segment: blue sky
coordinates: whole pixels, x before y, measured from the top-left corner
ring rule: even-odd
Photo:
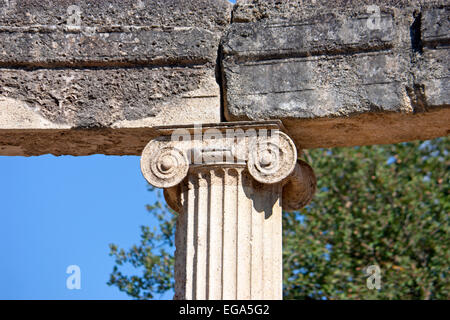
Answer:
[[[147,191],[147,184],[140,172],[139,157],[133,156],[118,157],[97,155],[86,157],[73,157],[69,156],[57,157],[46,155],[38,157],[0,157],[0,299],[128,299],[128,296],[117,289],[106,285],[114,263],[113,258],[109,256],[109,243],[115,243],[122,247],[127,248],[138,242],[140,233],[139,226],[144,224],[154,226],[154,222],[146,212],[145,205],[154,201],[155,195]],[[81,270],[81,290],[67,290],[66,285],[66,270],[69,265],[78,265]],[[168,295],[162,298],[172,298]]]
[[[147,184],[140,172],[139,157],[133,156],[118,157],[97,155],[88,157],[54,156],[46,155],[38,157],[0,157],[0,299],[128,299],[128,296],[117,289],[106,285],[114,263],[113,257],[109,257],[109,243],[115,243],[120,247],[126,249],[139,241],[140,225],[156,226],[155,221],[146,213],[145,205],[153,202],[155,195],[147,191]],[[65,273],[69,265],[78,265],[81,270],[81,290],[70,290],[66,288],[66,280],[70,275]],[[160,298],[171,299],[174,293],[170,292]]]

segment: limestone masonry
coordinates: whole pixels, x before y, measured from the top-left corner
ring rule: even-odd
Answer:
[[[226,0],[141,0],[86,1],[4,0],[0,2],[0,155],[37,155],[49,153],[57,155],[87,155],[91,154],[138,155],[150,139],[158,135],[158,126],[249,120],[255,121],[281,119],[298,148],[327,147],[390,143],[449,135],[449,6],[447,1],[389,0],[381,1],[335,0],[332,6],[327,0],[305,1],[243,0],[233,6]]]
[[[449,132],[449,7],[445,1],[361,0],[242,0],[233,6],[226,0],[126,0],[98,1],[0,0],[0,155],[38,155],[50,153],[57,155],[141,155],[141,171],[150,184],[163,189],[167,204],[178,213],[175,237],[175,299],[282,299],[282,211],[297,211],[310,202],[316,190],[316,179],[312,166],[299,159],[302,149],[389,143],[446,136]]]

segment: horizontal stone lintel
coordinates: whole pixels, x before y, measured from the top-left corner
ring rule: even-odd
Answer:
[[[93,27],[111,25],[120,25],[124,26],[135,25],[153,26],[158,25],[187,26],[186,25],[223,30],[229,21],[232,4],[227,0],[94,0],[57,0],[2,0],[0,4],[0,25],[9,26],[56,25],[77,25]]]
[[[417,140],[431,139],[450,134],[450,111],[448,107],[438,108],[421,113],[400,113],[364,114],[346,117],[313,119],[283,119],[283,124],[299,149],[324,148],[379,144],[386,144]],[[83,156],[96,154],[115,155],[140,155],[148,141],[162,134],[157,128],[105,128],[101,129],[20,129],[10,130],[0,129],[0,156],[36,156],[45,154]]]
[[[299,148],[309,148],[385,144],[420,139],[429,139],[450,134],[450,123],[448,15],[449,7],[442,1],[378,1],[371,3],[357,0],[336,2],[334,10],[328,1],[318,0],[313,4],[298,0],[285,1],[242,0],[234,8],[233,23],[221,41],[223,49],[222,69],[224,89],[225,118],[230,121],[281,119]],[[370,12],[379,8],[379,25]]]
[[[8,68],[0,68],[0,129],[49,128],[61,129],[68,128],[96,128],[101,127],[112,128],[141,127],[165,124],[179,124],[197,122],[213,122],[220,121],[220,106],[219,87],[215,79],[214,69],[203,66],[189,67],[157,67],[124,68],[118,67],[96,68],[40,68],[31,70]]]
[[[255,94],[265,94],[273,92],[284,92],[300,90],[311,90],[339,83],[341,88],[345,91],[345,86],[366,85],[384,83],[407,82],[409,75],[405,72],[408,67],[408,53],[403,56],[389,52],[383,52],[361,53],[350,56],[328,56],[276,59],[268,61],[248,62],[237,64],[229,63],[227,58],[224,62],[224,71],[231,75],[227,80],[230,87],[236,86],[230,93],[240,95]]]
[[[393,143],[418,139],[428,139],[449,134],[448,7],[442,0],[377,0],[372,4],[380,6],[380,28],[371,28],[373,15],[367,11],[367,3],[361,0],[336,0],[331,7],[329,0],[318,0],[313,4],[298,0],[281,1],[241,0],[235,5],[231,24],[231,4],[226,0],[141,0],[78,0],[79,25],[70,25],[74,13],[71,2],[43,0],[0,0],[0,155],[88,155],[92,154],[139,155],[147,142],[160,133],[154,126],[209,122],[281,119],[299,148],[311,148]],[[215,70],[216,59],[221,59],[221,69]]]
[[[140,155],[147,142],[157,135],[157,131],[152,128],[130,128],[116,129],[104,128],[102,129],[0,129],[0,156],[37,156],[47,154],[58,156],[64,155],[85,156],[96,154],[113,155]]]
[[[450,105],[420,113],[403,113],[395,112],[373,113],[368,113],[345,117],[312,119],[284,119],[283,123],[298,147],[303,149],[337,147],[341,147],[397,143],[418,140],[427,140],[450,135]]]
[[[149,28],[134,26],[122,26],[97,28],[93,27],[45,26],[37,26],[35,27],[0,27],[0,66],[36,66],[53,67],[70,66],[81,67],[85,66],[144,65],[162,66],[167,65],[186,65],[214,63],[220,34],[205,29],[194,27],[171,27]]]
[[[370,17],[366,15],[352,18],[348,17],[338,17],[334,14],[329,14],[316,21],[309,22],[301,21],[291,21],[287,23],[234,23],[223,40],[223,51],[226,56],[237,61],[247,61],[252,59],[261,60],[287,56],[291,57],[333,53],[374,51],[391,48],[395,34],[394,19],[392,14],[384,14],[380,16],[379,24],[376,28],[372,28]]]

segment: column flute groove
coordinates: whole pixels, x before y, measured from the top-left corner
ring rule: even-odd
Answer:
[[[297,210],[311,199],[315,189],[315,178],[312,169],[305,163],[297,160],[297,151],[291,139],[281,131],[279,122],[218,125],[195,133],[196,128],[182,128],[184,136],[175,128],[162,130],[162,135],[149,142],[142,154],[141,165],[144,176],[152,185],[163,188],[166,200],[170,207],[178,212],[175,239],[175,299],[201,300],[206,299],[246,300],[255,299],[282,299],[282,197],[286,197],[287,210]],[[235,128],[239,135],[228,137],[230,126]],[[192,143],[192,136],[198,138]]]

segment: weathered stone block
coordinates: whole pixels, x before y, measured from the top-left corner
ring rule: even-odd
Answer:
[[[157,133],[153,127],[163,125],[216,122],[227,120],[258,120],[281,119],[300,148],[326,147],[389,143],[447,135],[450,131],[449,98],[449,7],[444,0],[374,0],[369,3],[364,0],[239,0],[232,10],[228,0],[102,0],[98,1],[2,0],[0,4],[0,155],[39,155],[44,153],[82,155],[98,153],[109,154],[140,154],[147,141]]]
[[[423,44],[427,46],[440,45],[449,45],[450,35],[449,36],[450,24],[450,7],[446,6],[447,7],[433,8],[428,8],[424,9],[421,15],[422,23],[422,40]]]
[[[422,100],[423,109],[428,109],[432,107],[439,106],[444,107],[449,105],[450,97],[450,87],[449,83],[450,77],[450,33],[450,6],[436,8],[427,8],[422,11],[421,16],[421,54],[418,55],[414,68],[416,87],[420,90],[418,94]]]
[[[126,144],[113,146],[107,141],[130,132],[123,130],[111,136],[114,130],[198,122],[217,122],[221,121],[220,90],[216,77],[217,49],[222,32],[229,22],[231,15],[231,4],[225,0],[194,0],[188,1],[168,0],[137,1],[133,0],[91,1],[8,0],[0,2],[0,154],[32,155],[45,153],[82,155],[96,153],[119,154],[138,154],[148,140],[130,148],[124,138],[119,141]],[[59,132],[74,129],[99,129],[82,131],[101,145],[89,146],[84,142],[79,145],[67,141],[67,147],[62,148],[64,136]],[[22,144],[30,129],[49,130],[46,136],[54,136],[47,145]],[[61,144],[54,143],[55,139],[61,140]]]
[[[233,11],[233,23],[222,40],[224,97],[225,115],[227,120],[257,120],[282,119],[299,146],[308,148],[396,142],[414,139],[426,139],[448,134],[450,119],[448,88],[448,8],[443,1],[374,1],[370,6],[362,1],[335,1],[331,7],[328,1],[254,1],[238,1]],[[412,130],[408,133],[404,128],[420,128],[421,135]],[[419,113],[434,112],[418,117]]]

